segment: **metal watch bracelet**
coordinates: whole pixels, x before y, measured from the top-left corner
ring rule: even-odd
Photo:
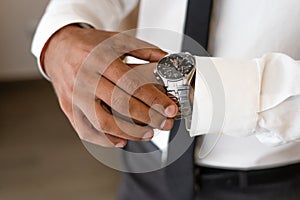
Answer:
[[[190,85],[184,85],[184,84],[180,82],[176,82],[168,81],[168,83],[166,87],[167,92],[172,95],[169,95],[169,97],[177,103],[179,110],[178,115],[177,113],[176,119],[181,119],[191,115],[192,113],[192,109],[190,101]]]

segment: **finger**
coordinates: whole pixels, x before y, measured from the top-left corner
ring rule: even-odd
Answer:
[[[133,69],[128,66],[118,59],[110,65],[104,73],[104,76],[129,94],[140,100],[150,107],[151,107],[159,112],[163,115],[167,117],[171,118],[175,117],[178,111],[177,105],[171,100],[161,91],[153,84],[149,84],[148,80],[140,73]]]
[[[151,62],[157,62],[163,58],[167,53],[156,47],[145,48],[142,46],[139,48],[137,45],[137,49],[132,51],[128,53],[126,53],[137,58]]]
[[[119,53],[122,54],[127,53],[125,54],[131,55],[137,58],[145,60],[152,62],[156,62],[158,61],[167,54],[167,53],[162,50],[156,46],[147,42],[125,34],[117,34],[115,40],[118,41],[113,43],[115,44],[113,47],[114,50]],[[124,45],[124,42],[126,42],[126,45]]]
[[[74,119],[75,123],[75,127],[74,127],[80,138],[82,140],[95,144],[105,147],[123,147],[126,145],[127,141],[123,139],[104,133],[101,132],[95,129],[92,124],[91,124],[87,118],[80,109],[76,109]]]
[[[61,97],[58,97],[59,101],[59,104],[62,111],[64,112],[72,126],[75,127],[74,123],[74,119],[72,105],[71,101],[73,100],[67,99],[66,98],[59,96]]]
[[[131,68],[122,62],[122,61],[117,54],[119,53],[113,53],[107,54],[107,50],[113,48],[119,44],[120,42],[114,40],[113,46],[106,45],[102,48],[97,48],[85,63],[85,68],[89,69],[86,74],[92,70],[98,68],[97,73],[105,76],[109,80],[129,94],[140,100],[150,107],[151,107],[165,116],[169,118],[173,118],[177,115],[178,109],[177,105],[171,100],[162,92],[152,84],[148,83],[146,78],[142,76],[142,74],[136,72]],[[123,40],[122,45],[126,47]],[[99,58],[103,58],[100,63]],[[120,49],[124,47],[119,47]],[[95,77],[97,74],[95,72]],[[87,81],[91,82],[89,79]],[[107,55],[109,56],[102,56]]]
[[[101,77],[97,88],[96,95],[97,98],[100,99],[120,114],[124,116],[132,119],[155,128],[163,130],[170,130],[173,126],[173,120],[167,118],[156,111],[150,108],[145,104],[129,95],[125,92],[103,77]]]
[[[126,146],[127,142],[127,140],[125,139],[120,138],[106,133],[104,133],[108,140],[114,144],[114,147],[122,148]]]
[[[148,83],[153,83],[155,86],[156,87],[165,94],[166,94],[165,86],[160,82],[158,80],[155,76],[153,72],[154,72],[155,67],[157,63],[149,63],[147,64],[127,64],[129,67],[134,68],[137,72],[142,74],[146,76],[144,77],[150,82]]]
[[[140,141],[149,141],[153,136],[153,129],[147,126],[141,126],[134,124],[128,122],[113,116],[110,112],[109,114],[96,100],[94,105],[95,111],[95,113],[90,113],[86,115],[89,120],[93,125],[95,128],[101,132],[104,132],[111,135],[124,139]],[[96,120],[95,118],[96,115]]]
[[[162,85],[161,84],[157,79],[154,74],[154,70],[157,63],[148,63],[146,64],[127,64],[130,68],[134,68],[134,69],[137,73],[142,74],[144,78],[148,81],[148,83],[158,84]]]
[[[119,137],[125,139],[146,141],[150,140],[153,136],[153,129],[147,126],[139,126],[125,121],[121,119],[116,118],[101,105],[100,106],[99,100],[95,99],[95,94],[91,93],[89,91],[80,93],[80,98],[76,98],[76,104],[82,111],[88,120],[98,131]]]

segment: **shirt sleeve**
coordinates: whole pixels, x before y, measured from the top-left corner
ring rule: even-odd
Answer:
[[[224,134],[239,137],[243,137],[251,135],[255,135],[260,142],[270,145],[277,145],[300,139],[300,63],[291,58],[286,55],[278,53],[270,53],[258,59],[250,60],[239,60],[220,58],[196,57],[196,78],[192,122],[190,132],[191,137],[204,134]]]
[[[40,66],[40,56],[43,48],[49,38],[57,31],[68,24],[79,23],[89,24],[91,26],[97,29],[110,30],[116,30],[118,27],[121,21],[136,5],[138,1],[136,0],[51,0],[47,7],[45,12],[37,28],[35,35],[33,39],[32,48],[32,52],[38,61],[39,68],[42,74],[46,77],[43,71]]]

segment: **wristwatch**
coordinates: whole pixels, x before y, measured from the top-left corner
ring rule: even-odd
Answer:
[[[191,54],[187,53],[176,53],[174,54],[170,54],[161,59],[157,64],[154,73],[156,77],[164,86],[167,92],[169,97],[177,103],[179,110],[178,114],[175,119],[187,118],[191,116],[192,112],[192,108],[190,98],[190,87],[191,81],[195,72],[195,58]]]

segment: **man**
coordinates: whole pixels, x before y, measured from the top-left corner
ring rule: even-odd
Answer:
[[[204,147],[210,140],[210,135],[202,137],[204,146],[196,145],[195,158],[196,170],[200,169],[200,177],[196,178],[196,185],[200,185],[200,189],[193,193],[191,184],[186,182],[168,188],[168,169],[146,174],[127,174],[120,199],[191,199],[194,194],[196,198],[207,199],[297,199],[300,195],[297,189],[300,183],[297,173],[300,165],[289,165],[299,162],[300,145],[295,141],[300,137],[298,121],[300,116],[299,107],[299,64],[287,55],[299,60],[300,44],[298,40],[300,29],[296,22],[300,18],[299,1],[249,1],[229,0],[219,1],[215,0],[213,6],[211,16],[208,49],[210,54],[216,57],[227,57],[227,59],[205,58],[213,62],[223,82],[225,97],[225,120],[223,130],[224,134],[214,145],[214,149]],[[153,84],[146,84],[133,90],[138,83],[143,82],[142,73],[131,76],[123,81],[118,81],[134,67],[121,62],[124,54],[153,63],[160,60],[166,53],[155,46],[130,36],[107,31],[117,29],[118,23],[136,6],[137,1],[78,0],[68,1],[52,0],[38,28],[33,45],[33,51],[39,60],[43,71],[52,82],[63,110],[82,139],[102,146],[117,147],[140,145],[128,141],[149,141],[154,135],[153,129],[168,130],[172,129],[178,108],[174,102]],[[188,1],[140,1],[139,28],[152,27],[167,29],[183,33]],[[203,79],[196,77],[194,107],[191,132],[193,136],[209,132],[212,111],[208,109],[211,105],[208,89],[203,86]],[[146,36],[138,33],[138,37],[153,43],[161,48],[160,35]],[[129,112],[123,109],[122,101],[117,101],[111,90],[117,87],[118,96],[129,100]],[[110,107],[118,113],[139,123],[133,123],[121,117],[114,120]],[[89,55],[101,43],[101,47],[96,59],[89,59]],[[287,54],[270,54],[260,59],[250,60],[269,52],[279,52]],[[181,42],[172,41],[180,52]],[[87,57],[89,68],[84,67]],[[278,145],[282,146],[270,147],[265,144]],[[127,192],[133,188],[135,192]],[[72,101],[75,95],[77,101]],[[181,168],[176,168],[179,173]]]

